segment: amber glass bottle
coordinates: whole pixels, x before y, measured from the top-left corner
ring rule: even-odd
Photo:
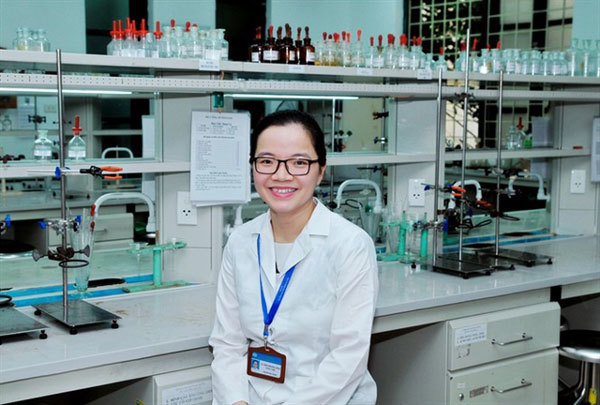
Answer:
[[[301,49],[300,56],[301,59],[300,64],[315,65],[315,47],[311,44],[311,40],[309,36],[309,28],[307,25],[305,28],[305,34],[304,43]]]
[[[296,63],[300,64],[301,60],[300,56],[302,45],[303,47],[301,36],[302,28],[298,26],[297,31],[297,38],[295,42],[295,57]]]
[[[270,25],[268,29],[268,35],[267,40],[263,47],[263,56],[262,61],[265,63],[278,63],[279,59],[279,55],[278,50],[275,44],[275,40],[273,36],[273,25]]]
[[[256,63],[261,63],[263,58],[263,50],[262,31],[262,27],[257,27],[254,40],[249,49],[249,61]]]
[[[281,44],[279,48],[279,62],[286,64],[296,64],[296,49],[293,44],[292,33],[291,26],[286,23],[285,25],[286,35]]]

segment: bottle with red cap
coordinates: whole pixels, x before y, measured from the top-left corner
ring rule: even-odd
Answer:
[[[402,70],[406,70],[410,69],[411,63],[411,55],[408,49],[407,44],[407,38],[406,34],[401,34],[399,41],[399,46],[397,54],[398,60],[397,67]]]
[[[123,34],[121,29],[117,29],[117,21],[113,19],[112,24],[112,29],[110,33],[112,39],[107,46],[107,55],[121,56],[121,52],[123,43]],[[121,22],[119,19],[119,25]]]
[[[279,53],[277,48],[275,44],[275,39],[273,36],[273,25],[268,26],[268,35],[267,40],[263,48],[263,56],[262,63],[278,63],[279,59]]]
[[[390,33],[387,36],[387,45],[384,51],[384,67],[389,69],[393,69],[397,68],[397,54],[395,46],[395,36]]]
[[[337,33],[329,34],[325,43],[324,50],[322,56],[322,64],[326,66],[334,66],[336,62],[337,55],[336,54],[336,46],[334,37],[339,40],[339,34]]]
[[[309,35],[309,28],[307,25],[305,28],[305,37],[303,41],[303,44],[300,51],[300,64],[315,65],[316,61],[316,52],[315,48],[311,43],[311,39]]]
[[[342,36],[342,42],[340,43],[339,58],[340,64],[345,67],[348,67],[352,66],[352,53],[351,36],[350,32],[343,31]]]
[[[440,70],[444,71],[444,72],[448,70],[447,62],[445,59],[444,52],[444,48],[442,45],[439,50],[439,54],[436,61],[434,65],[434,69],[437,73]]]
[[[369,39],[369,45],[365,54],[365,61],[364,66],[368,68],[372,68],[373,67],[377,51],[376,47],[374,43],[374,38],[372,35]]]
[[[362,30],[358,29],[357,32],[357,41],[353,44],[352,49],[352,60],[351,64],[355,67],[360,67],[365,66],[365,53],[363,45],[361,40],[362,34]]]
[[[385,64],[384,52],[383,41],[383,36],[380,34],[377,39],[377,43],[376,52],[373,61],[373,67],[376,68],[384,68]]]
[[[461,42],[460,45],[460,50],[458,58],[456,59],[455,66],[455,70],[462,72],[465,72],[467,68],[466,63],[466,50],[467,46],[465,42]]]
[[[478,72],[479,70],[480,63],[480,59],[478,56],[477,43],[478,45],[478,38],[473,39],[473,43],[470,54],[470,71],[474,72]]]
[[[67,158],[75,160],[82,160],[86,158],[86,144],[80,135],[83,129],[79,126],[80,124],[80,117],[76,116],[74,120],[74,126],[72,129],[74,135],[72,139],[69,141],[67,149]]]
[[[262,28],[262,27],[258,26],[260,27],[256,27],[254,40],[251,45],[249,49],[249,61],[255,63],[262,63],[263,53]]]
[[[491,50],[492,70],[493,73],[498,73],[502,70],[504,69],[504,62],[502,58],[501,51],[501,43],[502,42],[498,41],[495,48]]]
[[[481,52],[481,56],[479,60],[478,70],[480,74],[481,73],[486,74],[491,72],[492,70],[492,61],[490,53],[490,48],[491,48],[490,44],[487,44],[487,47],[482,49]]]

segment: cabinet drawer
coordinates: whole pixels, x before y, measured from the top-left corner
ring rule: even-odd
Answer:
[[[449,374],[449,379],[447,403],[451,405],[513,405],[517,404],[540,405],[557,404],[558,352],[555,348],[544,351],[518,357],[460,371]]]
[[[560,307],[555,303],[545,303],[454,320],[448,322],[448,367],[450,371],[474,366],[558,346],[559,338]]]

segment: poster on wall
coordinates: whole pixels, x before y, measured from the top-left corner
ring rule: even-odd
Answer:
[[[193,111],[191,123],[190,176],[190,198],[193,205],[200,206],[227,204],[241,204],[250,200],[250,167],[248,159],[249,153],[250,129],[250,113],[228,113],[197,111]]]

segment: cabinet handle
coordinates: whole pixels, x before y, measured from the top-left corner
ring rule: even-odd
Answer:
[[[503,342],[496,341],[496,339],[492,339],[490,343],[501,346],[504,346],[520,342],[528,341],[533,339],[533,337],[528,335],[525,333],[523,333],[521,338],[515,340]]]
[[[520,385],[505,389],[501,389],[495,388],[493,385],[490,389],[490,391],[495,392],[502,394],[508,392],[523,388],[530,386],[532,386],[532,382],[522,379]]]

